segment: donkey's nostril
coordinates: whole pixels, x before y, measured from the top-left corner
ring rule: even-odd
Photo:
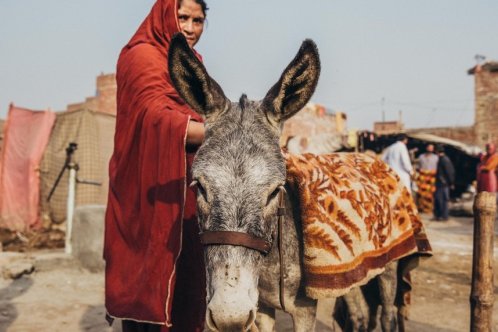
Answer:
[[[245,332],[246,331],[249,331],[252,325],[255,324],[256,316],[256,312],[254,309],[250,311],[248,320],[247,321],[244,327]]]
[[[206,314],[206,324],[210,331],[214,331],[215,332],[219,331],[219,330],[214,320],[213,314],[211,310],[208,307]]]

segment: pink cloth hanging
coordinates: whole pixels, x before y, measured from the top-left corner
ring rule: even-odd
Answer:
[[[11,103],[5,127],[4,143],[0,163],[0,227],[9,229],[22,231],[39,228],[41,224],[39,213],[40,187],[40,178],[39,169],[42,157],[49,140],[50,135],[55,119],[55,113],[51,111],[34,111],[16,107]]]

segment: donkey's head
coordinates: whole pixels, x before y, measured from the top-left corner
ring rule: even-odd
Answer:
[[[272,244],[276,223],[279,194],[286,180],[286,166],[279,147],[279,135],[282,122],[300,110],[309,100],[317,84],[320,68],[318,53],[315,44],[309,40],[304,41],[297,55],[285,70],[280,79],[269,91],[262,101],[249,101],[244,94],[237,103],[232,103],[225,97],[221,88],[208,74],[202,64],[192,52],[181,34],[172,39],[169,55],[170,75],[179,93],[192,108],[206,118],[205,141],[198,151],[193,166],[193,178],[198,190],[197,205],[201,234],[221,236],[219,240],[211,238],[205,249],[205,260],[207,272],[207,325],[211,330],[232,331],[246,331],[255,320],[257,307],[259,267],[264,259],[263,249],[253,246],[242,240],[242,245],[233,245],[234,241],[228,240],[229,245],[224,244],[227,235]]]

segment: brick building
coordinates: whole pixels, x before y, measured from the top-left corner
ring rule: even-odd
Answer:
[[[116,95],[117,87],[115,74],[102,74],[96,77],[96,95],[91,97],[87,97],[84,102],[75,103],[67,105],[67,111],[74,111],[84,109],[106,113],[111,114],[116,114]]]
[[[469,75],[474,75],[475,85],[475,123],[474,127],[476,140],[477,145],[482,146],[489,142],[498,143],[498,62],[491,61],[471,68],[468,72]]]
[[[341,112],[331,112],[321,105],[309,103],[304,108],[291,118],[284,123],[282,134],[280,140],[281,146],[286,146],[291,153],[302,153],[306,152],[319,153],[329,153],[337,150],[346,145],[347,137],[346,115]]]

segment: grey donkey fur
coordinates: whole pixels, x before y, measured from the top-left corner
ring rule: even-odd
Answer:
[[[278,246],[272,236],[277,225],[278,194],[286,187],[286,165],[279,146],[279,138],[282,122],[300,110],[310,99],[317,85],[320,69],[320,62],[316,45],[310,40],[304,41],[298,53],[262,101],[249,101],[244,94],[238,103],[232,103],[225,96],[219,85],[210,77],[202,64],[189,48],[183,36],[177,35],[172,39],[169,54],[169,69],[172,80],[179,93],[192,108],[206,119],[205,141],[198,150],[193,166],[192,175],[198,190],[197,203],[200,231],[233,231],[247,233],[274,243],[269,254],[265,256],[258,251],[240,246],[224,245],[213,245],[205,247],[205,260],[207,275],[207,304],[206,323],[208,328],[214,331],[246,331],[250,330],[275,331],[275,309],[282,309],[279,297],[279,278],[280,268]],[[285,309],[293,318],[295,331],[309,332],[315,329],[316,301],[305,296],[303,285],[301,226],[292,194],[290,190],[285,201],[286,212],[283,229],[285,293],[284,297]],[[395,329],[394,296],[396,286],[395,265],[378,278],[382,296],[383,310],[381,322],[384,332]],[[360,291],[357,287],[344,297],[350,312],[350,330],[367,330],[368,310]]]

